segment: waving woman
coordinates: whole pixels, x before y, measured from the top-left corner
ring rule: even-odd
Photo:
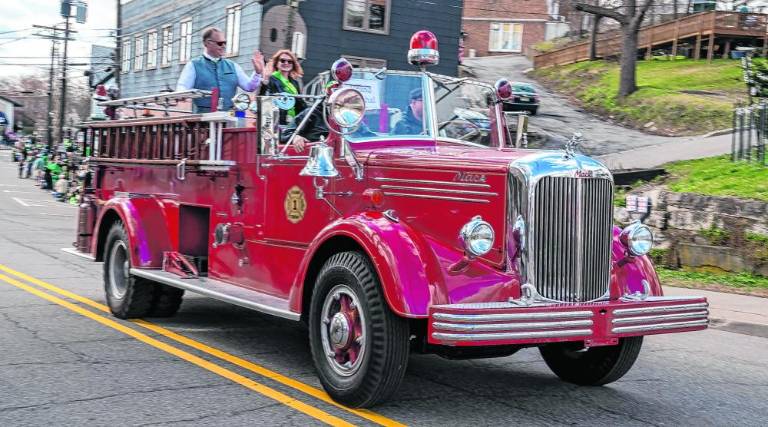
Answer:
[[[280,93],[284,93],[297,95],[301,93],[301,89],[297,80],[303,76],[303,71],[295,55],[287,49],[283,49],[274,54],[266,68],[267,72],[272,71],[267,84],[262,86],[262,94],[274,95]],[[292,121],[305,107],[305,103],[300,99],[296,97],[296,103],[292,109],[280,112],[280,124],[284,125]]]

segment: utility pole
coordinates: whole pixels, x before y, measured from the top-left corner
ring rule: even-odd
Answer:
[[[65,121],[65,116],[67,91],[67,66],[68,44],[70,28],[70,16],[65,16],[65,25],[64,44],[62,60],[61,92],[61,94],[59,109],[58,140],[59,144],[63,144],[64,138],[63,130]]]
[[[53,146],[53,134],[52,130],[53,124],[53,95],[54,87],[55,67],[56,45],[57,42],[55,38],[51,40],[52,45],[51,48],[51,61],[48,88],[48,105],[46,117],[47,117],[46,136],[46,143],[50,151]]]
[[[285,49],[292,50],[293,44],[293,37],[295,22],[295,15],[299,5],[299,0],[287,0],[289,9],[287,20],[286,30],[287,32],[284,47]]]
[[[114,77],[118,90],[122,89],[121,88],[121,81],[122,53],[122,19],[121,0],[116,0],[117,14],[116,42],[115,57],[115,64],[113,68],[114,72]]]

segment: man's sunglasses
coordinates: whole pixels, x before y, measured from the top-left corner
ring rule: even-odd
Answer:
[[[293,60],[291,59],[286,59],[280,58],[278,61],[281,63],[287,64],[288,63],[293,64]]]
[[[212,42],[219,46],[219,47],[223,47],[228,43],[225,41],[220,41],[220,42],[209,39],[208,41]]]

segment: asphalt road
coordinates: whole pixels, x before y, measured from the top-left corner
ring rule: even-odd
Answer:
[[[525,72],[532,67],[531,62],[525,57],[517,55],[506,55],[471,58],[466,58],[463,64],[478,79],[492,83],[503,77],[515,81],[521,81],[533,84],[540,95],[540,106],[538,115],[530,117],[529,129],[534,136],[533,142],[537,147],[550,148],[560,148],[576,132],[581,132],[585,140],[581,145],[581,151],[591,156],[595,156],[612,168],[644,168],[655,167],[668,161],[710,156],[730,152],[731,135],[705,138],[699,136],[689,137],[669,137],[652,135],[614,124],[608,118],[596,116],[585,111],[570,101],[567,96],[548,90],[529,77]],[[626,158],[616,157],[616,153],[627,153]]]
[[[49,195],[33,186],[32,181],[15,179],[15,164],[8,161],[8,151],[0,151],[0,426],[41,425],[308,425],[323,424],[388,425],[392,423],[435,426],[494,425],[764,425],[768,424],[768,339],[713,329],[694,333],[648,337],[635,368],[621,380],[606,387],[584,388],[560,382],[548,369],[535,350],[528,349],[506,358],[455,362],[428,355],[412,355],[404,384],[394,400],[369,412],[351,412],[327,402],[312,367],[305,329],[292,323],[190,295],[175,318],[130,322],[118,320],[103,311],[101,265],[61,252],[74,238],[76,208],[52,201]]]

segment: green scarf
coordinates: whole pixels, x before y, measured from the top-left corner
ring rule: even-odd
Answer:
[[[280,71],[276,71],[271,75],[278,79],[283,85],[287,93],[298,95],[298,90],[290,81],[290,80],[283,76]],[[296,113],[295,108],[292,108],[287,111],[288,116],[295,117]]]

